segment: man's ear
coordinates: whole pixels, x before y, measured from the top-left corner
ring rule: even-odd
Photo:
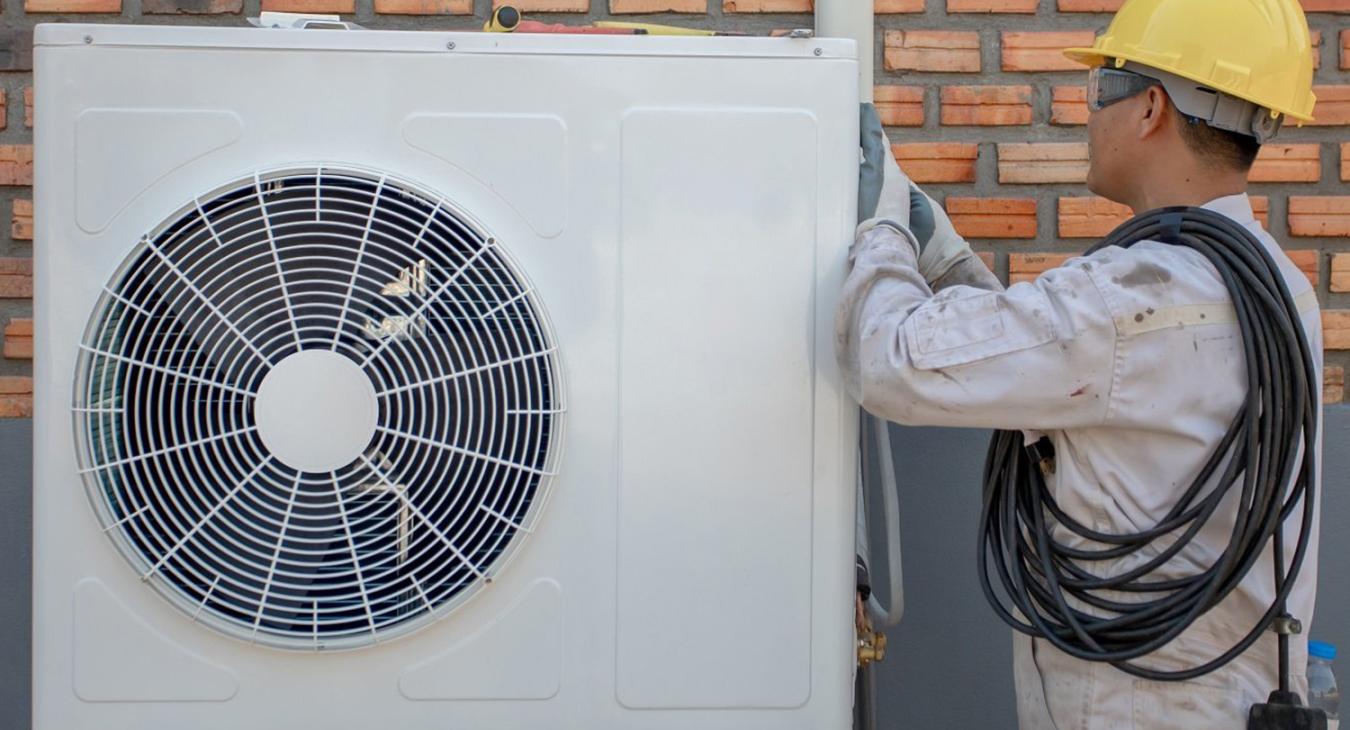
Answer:
[[[1148,88],[1140,97],[1142,107],[1138,121],[1138,139],[1143,140],[1155,134],[1164,128],[1170,116],[1169,111],[1170,101],[1164,89],[1157,84]]]

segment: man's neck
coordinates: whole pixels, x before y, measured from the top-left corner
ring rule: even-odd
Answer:
[[[1186,174],[1155,177],[1157,181],[1142,185],[1132,200],[1124,201],[1136,214],[1163,207],[1184,206],[1198,207],[1222,197],[1245,193],[1247,189],[1246,175],[1229,172],[1217,172],[1206,170],[1194,170]]]

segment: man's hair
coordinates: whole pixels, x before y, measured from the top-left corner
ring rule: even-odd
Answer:
[[[1249,171],[1254,163],[1261,146],[1255,137],[1212,127],[1202,120],[1181,113],[1173,103],[1172,107],[1179,119],[1181,136],[1189,148],[1199,157],[1206,162],[1216,166],[1234,169],[1243,172]]]

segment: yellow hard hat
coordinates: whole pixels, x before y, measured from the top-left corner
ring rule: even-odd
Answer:
[[[1112,59],[1117,67],[1132,62],[1174,74],[1299,121],[1311,121],[1316,98],[1312,91],[1313,57],[1308,25],[1298,0],[1126,0],[1104,34],[1098,36],[1092,48],[1069,48],[1064,53],[1071,59],[1095,68]]]

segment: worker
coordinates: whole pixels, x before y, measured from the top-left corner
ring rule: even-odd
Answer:
[[[836,349],[845,384],[865,410],[900,424],[1021,430],[1030,442],[1046,437],[1056,455],[1045,484],[1067,515],[1105,534],[1136,533],[1160,522],[1213,453],[1248,395],[1242,340],[1228,289],[1215,267],[1193,249],[1162,242],[1107,247],[1005,289],[978,259],[939,205],[910,182],[890,155],[887,141],[884,182],[872,213],[857,229],[836,320]],[[1141,213],[1168,206],[1196,206],[1222,214],[1255,235],[1273,258],[1293,297],[1315,362],[1320,399],[1322,338],[1315,294],[1307,278],[1256,219],[1245,181],[1259,149],[1283,124],[1309,120],[1314,100],[1309,32],[1298,0],[1126,0],[1092,48],[1070,49],[1066,55],[1088,66],[1089,191]],[[1019,721],[1022,729],[1093,730],[1101,728],[1240,728],[1276,684],[1276,634],[1268,632],[1237,659],[1209,675],[1175,683],[1140,679],[1107,663],[1076,659],[1042,639],[1014,633],[1014,670]],[[1236,589],[1170,643],[1137,663],[1172,670],[1198,665],[1234,645],[1273,602],[1273,557],[1267,549]],[[1163,569],[1163,577],[1188,576],[1208,567],[1230,538],[1234,519],[1227,506]],[[1308,626],[1312,621],[1317,563],[1315,520],[1308,554],[1288,601],[1288,611]],[[1306,633],[1290,639],[1291,689],[1306,699]]]

